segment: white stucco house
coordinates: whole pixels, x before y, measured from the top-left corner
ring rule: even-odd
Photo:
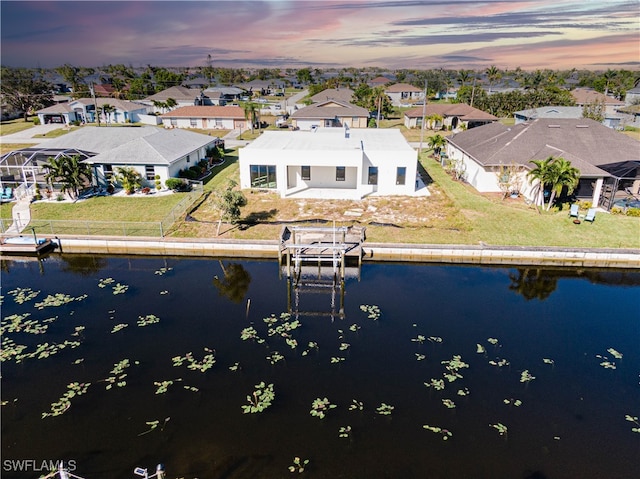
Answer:
[[[385,88],[385,93],[390,99],[393,106],[405,106],[414,103],[419,100],[424,100],[424,92],[422,89],[406,83],[395,83]]]
[[[337,100],[325,100],[305,107],[294,112],[291,116],[292,125],[302,130],[310,130],[316,128],[331,128],[347,126],[351,128],[366,128],[369,120],[369,111],[359,106],[343,101]]]
[[[147,105],[141,103],[111,98],[81,98],[70,102],[60,103],[41,109],[36,112],[41,124],[48,124],[52,123],[69,125],[71,122],[78,121],[82,123],[92,123],[98,121],[98,115],[96,115],[96,105],[98,109],[99,119],[102,124],[115,123],[123,124],[140,122],[142,118],[152,111],[152,108]],[[106,105],[112,106],[113,111],[105,113],[102,108]]]
[[[284,198],[361,199],[370,195],[397,195],[412,196],[429,195],[427,188],[417,174],[417,153],[407,142],[398,129],[353,129],[345,128],[320,128],[314,131],[266,131],[249,145],[239,150],[240,184],[242,189],[256,188],[276,191]]]
[[[85,127],[49,141],[43,149],[35,154],[33,162],[37,164],[36,155],[42,156],[40,164],[44,164],[49,156],[55,156],[56,152],[64,151],[67,155],[81,152],[85,162],[93,166],[94,185],[103,186],[108,185],[113,175],[117,173],[119,167],[132,167],[140,173],[146,186],[154,186],[155,176],[159,174],[162,185],[169,178],[178,176],[180,170],[193,166],[206,156],[207,147],[212,147],[220,140],[216,137],[178,129],[168,130],[156,127],[145,126],[128,128]]]
[[[531,160],[544,160],[550,157],[561,157],[567,160],[580,171],[579,185],[573,193],[576,198],[591,201],[594,206],[610,209],[615,199],[624,196],[640,194],[640,142],[590,119],[549,119],[541,118],[509,126],[498,123],[492,123],[448,136],[446,150],[448,158],[459,172],[461,177],[480,192],[501,192],[498,177],[501,168],[512,167],[519,170],[519,193],[530,200],[540,204],[542,190],[528,179],[527,173],[536,167]]]

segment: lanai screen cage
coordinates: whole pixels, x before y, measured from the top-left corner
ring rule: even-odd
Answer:
[[[95,155],[94,153],[84,151],[72,148],[65,149],[40,147],[32,147],[12,151],[0,157],[0,188],[13,187],[15,196],[18,198],[27,194],[32,194],[36,184],[43,187],[47,185],[45,178],[47,171],[45,166],[48,162],[49,158],[70,157],[78,155],[83,161]]]

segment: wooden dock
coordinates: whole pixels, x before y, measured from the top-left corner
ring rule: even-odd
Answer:
[[[339,274],[342,280],[345,276],[346,262],[356,263],[360,267],[362,259],[362,245],[365,239],[365,227],[316,227],[284,226],[281,232],[280,238],[279,257],[280,265],[286,265],[287,276],[298,275],[303,266],[316,265],[320,268],[327,265],[335,275]]]

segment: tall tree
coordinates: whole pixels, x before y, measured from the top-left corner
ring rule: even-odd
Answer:
[[[230,180],[224,189],[216,191],[215,196],[215,204],[220,213],[220,217],[216,235],[219,236],[221,226],[223,221],[229,222],[233,224],[237,223],[240,218],[241,210],[239,209],[247,204],[247,199],[241,191],[235,189],[237,185],[236,181]]]
[[[121,184],[123,188],[127,194],[131,194],[138,188],[142,185],[142,176],[135,168],[126,166],[124,167],[117,168],[116,181]]]
[[[226,297],[235,303],[240,303],[244,298],[248,290],[251,280],[251,276],[240,263],[230,263],[226,265],[221,261],[219,261],[223,274],[223,280],[216,275],[213,280],[213,284],[217,288],[220,295]]]
[[[104,103],[100,109],[105,119],[105,124],[106,122],[107,126],[111,123],[111,113],[115,112],[116,108],[108,103]]]
[[[571,162],[561,157],[557,157],[552,163],[550,179],[551,191],[549,202],[546,209],[549,210],[556,196],[561,195],[563,189],[567,188],[567,194],[571,194],[579,184],[580,172],[577,168],[572,166]]]
[[[35,79],[32,71],[24,68],[15,68],[1,67],[0,93],[5,103],[17,111],[23,112],[23,119],[28,122],[28,116],[37,110],[53,104],[53,85],[41,79]]]
[[[82,161],[80,155],[75,155],[71,156],[61,156],[57,158],[51,157],[43,167],[48,170],[44,178],[53,186],[53,182],[62,184],[62,193],[66,192],[73,198],[77,198],[81,187],[88,185],[91,181],[92,177],[92,171],[90,165]]]
[[[492,87],[495,82],[500,79],[501,75],[501,73],[499,69],[494,65],[493,65],[484,70],[487,75],[489,82],[489,92],[491,95],[492,91]]]
[[[250,123],[250,127],[253,135],[254,130],[254,126],[257,120],[258,108],[256,104],[252,102],[243,102],[242,106],[244,113],[245,119]]]

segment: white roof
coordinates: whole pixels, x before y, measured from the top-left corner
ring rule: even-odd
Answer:
[[[278,150],[310,150],[343,151],[356,149],[384,151],[414,151],[398,129],[385,129],[365,128],[349,129],[337,128],[319,128],[314,131],[265,131],[255,140],[243,149],[251,150],[255,149]]]

